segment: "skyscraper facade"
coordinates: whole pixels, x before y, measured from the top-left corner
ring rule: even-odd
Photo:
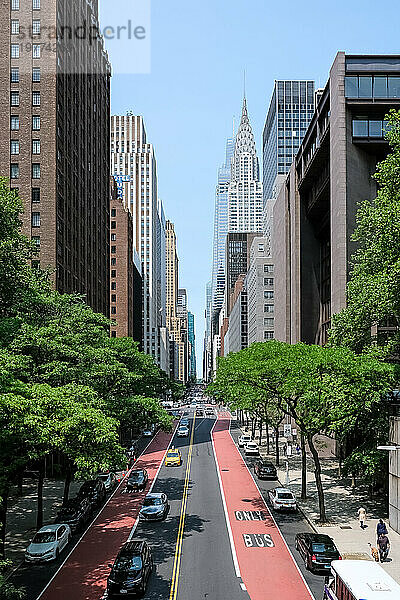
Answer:
[[[231,167],[231,176],[228,188],[228,232],[261,232],[263,221],[263,186],[260,180],[259,165],[254,137],[248,115],[246,98],[244,97],[240,125],[235,140],[235,144]]]
[[[84,0],[19,2],[3,0],[0,4],[0,19],[3,43],[0,48],[0,84],[2,103],[0,114],[0,175],[10,178],[10,187],[18,190],[24,206],[22,215],[23,233],[35,241],[39,253],[32,265],[52,269],[55,288],[61,292],[79,292],[95,311],[109,314],[109,154],[110,66],[101,35],[90,40],[73,37],[68,40],[54,35],[49,43],[49,30],[59,33],[62,26],[74,31],[85,22],[98,27],[98,3]]]
[[[314,113],[315,107],[314,87],[315,83],[311,80],[275,80],[273,92],[263,132],[263,183],[264,207],[268,200],[276,196],[275,186],[277,176],[281,176],[283,182],[284,175],[288,172]]]
[[[214,221],[213,252],[212,281],[212,307],[213,311],[218,311],[221,307],[223,302],[225,285],[225,251],[226,237],[228,229],[228,191],[231,175],[231,164],[234,148],[234,138],[228,138],[226,145],[225,163],[218,169],[218,180],[216,189]]]
[[[173,223],[168,220],[166,222],[166,323],[170,339],[170,376],[175,379],[180,379],[179,366],[179,348],[181,344],[180,323],[177,313],[178,292],[179,270],[179,262],[177,252],[176,234]]]
[[[178,288],[177,307],[177,316],[179,320],[180,343],[178,348],[179,374],[179,380],[186,384],[188,379],[189,367],[188,358],[189,360],[188,343],[188,313],[187,290],[183,288]]]
[[[134,244],[143,265],[143,350],[153,356],[161,368],[167,370],[166,358],[170,351],[165,347],[165,336],[163,330],[165,326],[165,315],[162,303],[165,286],[162,279],[163,260],[162,254],[165,258],[165,221],[162,208],[157,196],[157,177],[156,162],[153,145],[147,142],[143,116],[127,115],[111,117],[111,172],[117,183],[119,195],[123,198],[133,217]]]
[[[194,314],[188,311],[188,334],[189,356],[189,371],[188,375],[190,380],[195,381],[197,377],[196,370],[196,359],[195,336],[195,321]]]

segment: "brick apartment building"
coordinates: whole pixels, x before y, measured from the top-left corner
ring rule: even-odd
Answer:
[[[75,28],[90,22],[94,27],[98,22],[97,2],[83,0],[0,0],[0,18],[3,42],[0,49],[0,88],[2,109],[0,115],[0,174],[10,178],[10,188],[18,189],[24,205],[23,233],[36,241],[39,253],[34,265],[52,269],[55,288],[61,292],[77,292],[84,295],[88,304],[96,311],[109,315],[109,146],[110,66],[101,36],[94,39],[78,39],[74,34]],[[54,33],[63,27],[72,32],[71,38],[55,39]]]

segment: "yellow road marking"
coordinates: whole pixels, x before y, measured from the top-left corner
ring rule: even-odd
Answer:
[[[181,508],[179,525],[174,560],[171,585],[170,591],[169,600],[176,600],[177,596],[180,568],[182,549],[183,538],[187,504],[191,464],[193,449],[193,444],[195,429],[195,423],[196,415],[194,415],[190,440],[190,444],[188,454],[184,485]]]

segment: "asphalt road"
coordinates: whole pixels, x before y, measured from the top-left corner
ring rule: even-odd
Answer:
[[[163,522],[139,522],[134,533],[134,539],[144,539],[152,546],[155,568],[144,598],[154,600],[249,600],[249,595],[243,588],[235,570],[211,438],[211,431],[216,419],[196,417],[193,434],[188,438],[174,438],[172,444],[181,450],[184,463],[179,467],[166,467],[162,465],[152,491],[167,493],[170,504],[170,512]],[[307,583],[317,600],[322,599],[323,577],[311,574],[305,568],[303,562],[294,547],[294,538],[297,532],[312,530],[301,514],[277,514],[270,509]],[[35,600],[59,567],[65,557],[64,553],[56,563],[38,566],[24,565],[14,574],[13,583],[27,587],[27,600]],[[278,483],[256,480],[262,494],[267,500],[267,491]],[[87,597],[82,589],[82,594],[75,592],[72,600],[83,600]],[[236,440],[240,432],[233,425],[232,436]],[[190,417],[190,432],[193,428],[193,413]],[[244,457],[245,461],[251,466],[252,461]],[[78,541],[80,537],[75,537],[74,544]]]
[[[313,532],[313,530],[300,511],[293,513],[285,513],[273,510],[268,497],[268,491],[280,485],[279,481],[263,480],[259,479],[255,476],[253,466],[256,459],[245,456],[244,452],[241,448],[240,451],[244,460],[249,467],[252,474],[260,490],[268,505],[273,516],[283,535],[288,546],[316,600],[320,600],[323,594],[324,576],[313,574],[305,568],[304,562],[295,548],[295,537],[297,533],[304,532]],[[231,434],[236,443],[241,432],[236,421],[232,421],[231,428]]]

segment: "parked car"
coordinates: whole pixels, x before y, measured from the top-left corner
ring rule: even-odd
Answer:
[[[146,541],[135,540],[125,543],[119,552],[113,565],[110,564],[111,571],[107,581],[107,598],[113,598],[139,594],[140,596],[144,594],[154,565],[151,551]]]
[[[291,491],[286,488],[278,487],[273,489],[268,492],[270,501],[272,505],[275,510],[288,510],[297,511],[297,502],[295,497]]]
[[[184,426],[180,425],[177,431],[177,437],[188,437],[189,435],[189,428],[186,426]]]
[[[143,436],[146,437],[152,437],[154,435],[155,429],[154,425],[152,425],[152,426],[144,431],[143,432]]]
[[[295,546],[304,560],[305,565],[307,569],[313,572],[320,572],[329,573],[332,560],[341,560],[340,554],[333,540],[327,534],[307,533],[298,533],[295,538]]]
[[[43,527],[37,532],[27,548],[25,552],[25,562],[48,562],[57,559],[61,552],[71,539],[71,532],[70,527],[66,524],[51,524]]]
[[[259,450],[258,446],[255,442],[251,441],[246,443],[244,447],[244,451],[246,456],[259,456]]]
[[[277,479],[277,471],[275,466],[270,462],[266,462],[262,459],[260,459],[255,462],[254,467],[254,471],[259,479]]]
[[[189,419],[185,417],[181,418],[180,422],[180,426],[188,426],[189,424]]]
[[[148,479],[148,472],[144,469],[138,469],[132,471],[129,475],[126,485],[126,491],[131,492],[143,491],[145,489]]]
[[[181,466],[182,462],[182,458],[181,454],[179,450],[175,448],[172,448],[167,451],[165,459],[165,466]]]
[[[104,483],[99,479],[95,479],[84,482],[79,491],[76,498],[82,499],[87,498],[91,504],[92,508],[95,508],[101,504],[104,500],[106,495],[106,491]]]
[[[247,433],[245,433],[240,436],[238,440],[238,444],[239,448],[243,448],[244,447],[246,443],[251,442],[252,440],[251,434]]]
[[[75,498],[68,501],[68,503],[58,511],[55,523],[62,524],[67,524],[73,532],[79,531],[87,522],[91,518],[92,508],[90,501],[86,498]]]
[[[98,475],[98,480],[99,478],[102,482],[103,481],[106,492],[112,491],[116,486],[118,482],[116,475],[114,472],[110,471],[110,472]]]
[[[139,517],[145,520],[161,520],[165,519],[169,511],[169,505],[167,495],[163,493],[151,493],[147,494],[144,500],[143,505],[139,513]]]

